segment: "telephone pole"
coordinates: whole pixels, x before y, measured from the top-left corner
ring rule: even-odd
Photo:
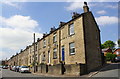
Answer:
[[[34,44],[33,42],[34,48],[34,74],[36,71],[36,65],[35,67],[36,61],[35,50],[35,32],[34,35]]]

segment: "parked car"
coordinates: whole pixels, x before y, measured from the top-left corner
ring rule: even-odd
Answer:
[[[116,56],[118,57],[115,57],[114,61],[116,62],[120,62],[120,56]]]
[[[21,66],[19,69],[19,71],[20,73],[25,72],[30,72],[30,70],[28,66]]]
[[[3,66],[0,66],[0,68],[3,68]]]
[[[12,71],[15,71],[16,66],[13,66],[12,69]]]
[[[15,72],[19,72],[19,70],[20,66],[16,66],[15,71]]]
[[[3,69],[8,69],[8,67],[7,66],[3,66]]]
[[[7,66],[9,70],[10,67],[11,66]]]

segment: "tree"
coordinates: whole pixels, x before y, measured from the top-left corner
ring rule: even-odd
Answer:
[[[104,49],[105,48],[104,44],[101,44],[101,48]]]
[[[118,47],[120,47],[120,39],[118,39]]]
[[[106,59],[107,61],[111,61],[114,60],[114,59],[117,55],[116,54],[108,53],[106,55]]]
[[[101,45],[102,50],[104,48],[109,48],[114,49],[115,45],[115,43],[113,41],[109,40],[105,42]]]

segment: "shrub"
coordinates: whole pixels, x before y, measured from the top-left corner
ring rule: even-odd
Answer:
[[[116,56],[116,55],[111,53],[107,53],[106,56],[106,60],[108,61],[112,61]]]

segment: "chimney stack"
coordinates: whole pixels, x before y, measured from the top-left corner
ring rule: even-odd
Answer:
[[[66,22],[60,22],[59,27],[63,26],[65,23]]]
[[[50,33],[54,31],[55,30],[57,29],[54,27],[52,27],[50,31]]]
[[[40,39],[41,38],[37,38],[37,43]]]
[[[48,33],[43,33],[43,37],[45,37],[47,34]]]
[[[84,1],[84,6],[83,7],[84,13],[87,12],[89,12],[89,8],[86,1],[85,3]]]
[[[76,12],[73,12],[72,19],[73,19],[79,16],[80,14]]]

